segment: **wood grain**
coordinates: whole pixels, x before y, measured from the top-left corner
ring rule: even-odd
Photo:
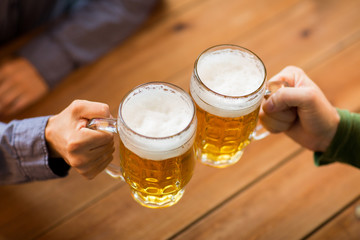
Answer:
[[[314,234],[308,237],[307,239],[312,240],[317,240],[326,239],[330,240],[343,239],[354,240],[359,239],[360,233],[360,221],[359,217],[356,217],[355,212],[355,208],[360,206],[360,199],[354,202],[343,211],[340,211],[339,214],[334,215],[334,218],[331,218],[329,222],[324,223],[324,226],[320,226],[320,229]]]
[[[219,208],[204,219],[193,225],[185,232],[179,235],[176,239],[300,239],[304,237],[307,233],[327,219],[360,194],[360,189],[356,186],[360,179],[360,172],[352,167],[338,164],[318,168],[313,165],[311,152],[306,151],[286,163],[273,173],[242,194],[234,198],[224,206]]]

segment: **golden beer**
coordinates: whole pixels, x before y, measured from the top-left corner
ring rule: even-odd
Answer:
[[[119,108],[118,129],[120,137],[120,165],[123,178],[127,182],[131,189],[134,199],[142,205],[147,207],[154,208],[167,207],[172,205],[179,201],[184,192],[184,188],[190,180],[192,176],[195,164],[194,151],[193,145],[196,133],[197,118],[195,112],[195,107],[189,95],[181,89],[171,84],[161,83],[149,83],[140,86],[128,94],[122,102]]]
[[[125,181],[130,185],[135,199],[142,204],[149,205],[156,207],[162,206],[166,203],[170,203],[174,204],[180,199],[184,192],[184,188],[190,180],[192,176],[195,162],[194,159],[194,149],[191,148],[182,155],[159,161],[142,158],[137,155],[125,147],[121,141],[120,146],[120,164]],[[165,206],[170,206],[169,204]]]
[[[266,70],[261,60],[253,53],[246,49],[233,45],[220,45],[205,50],[198,58],[195,63],[194,70],[190,84],[190,92],[196,104],[197,111],[198,125],[197,134],[195,142],[196,156],[204,164],[216,167],[226,167],[235,163],[241,158],[244,149],[250,142],[258,120],[258,115],[260,107],[265,91]]]

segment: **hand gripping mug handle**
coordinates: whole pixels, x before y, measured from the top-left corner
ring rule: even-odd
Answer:
[[[89,121],[86,127],[93,130],[103,131],[113,133],[118,133],[117,128],[117,119],[107,118],[94,118]],[[119,167],[114,164],[110,163],[106,168],[105,171],[107,174],[114,178],[124,180],[120,170]]]
[[[274,82],[269,82],[267,83],[267,87],[265,91],[264,98],[267,99],[274,93],[279,89],[285,87],[289,87],[289,85],[287,82],[283,81],[272,81]],[[255,129],[251,137],[251,138],[255,140],[259,140],[264,138],[268,136],[271,133],[265,129],[261,124],[258,124]]]

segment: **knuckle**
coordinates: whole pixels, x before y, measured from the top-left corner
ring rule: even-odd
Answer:
[[[309,102],[315,102],[315,101],[318,96],[318,91],[317,93],[316,89],[312,88],[305,88],[304,91],[305,91],[306,101]]]
[[[95,178],[96,174],[85,174],[84,176],[89,180],[91,180]]]
[[[272,101],[273,104],[276,109],[283,107],[282,104],[283,106],[283,100],[286,96],[286,93],[285,93],[283,88],[281,88],[279,89],[271,95],[271,99],[267,100],[270,101]]]
[[[110,116],[110,112],[109,107],[107,104],[101,103],[100,102],[99,113],[99,114],[104,115],[102,116],[108,117]]]
[[[104,139],[106,143],[113,145],[114,143],[114,138],[113,134],[108,132],[104,132]]]
[[[97,134],[96,138],[93,138],[92,142],[96,143],[97,141],[100,144],[106,144],[107,146],[115,144],[114,143],[114,137],[113,133],[103,131],[99,131],[95,133]]]
[[[275,134],[283,132],[289,129],[289,125],[288,124],[278,123],[276,125],[272,126],[267,126],[269,127],[268,129],[270,132]]]
[[[71,104],[74,109],[78,112],[80,112],[87,108],[93,107],[91,105],[92,102],[85,100],[81,100],[77,99],[73,101],[72,104]]]
[[[81,168],[75,170],[81,175],[87,179],[89,179],[89,172],[87,170],[79,169]]]
[[[269,132],[273,133],[277,133],[280,131],[278,130],[273,126],[270,124],[266,123],[262,123],[263,125]]]
[[[71,162],[71,166],[75,168],[80,168],[82,166],[82,162],[78,160],[74,160]]]
[[[75,112],[79,112],[83,105],[84,101],[82,100],[74,100],[70,105],[70,107],[72,111],[72,112],[77,113]]]
[[[82,160],[80,158],[76,157],[70,157],[68,160],[69,164],[70,162],[71,167],[73,167],[77,169],[77,171],[82,171],[80,170],[83,165],[84,165]]]
[[[286,70],[289,75],[289,76],[293,76],[295,78],[293,79],[297,79],[299,80],[303,78],[303,77],[307,75],[306,74],[303,69],[300,68],[296,66],[288,66],[286,69]]]
[[[269,130],[268,128],[269,132],[270,132],[274,134],[280,133],[283,132],[279,129],[270,128]]]

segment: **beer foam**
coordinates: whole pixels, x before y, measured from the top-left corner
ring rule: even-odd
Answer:
[[[256,92],[264,82],[265,74],[265,69],[261,61],[255,56],[247,52],[231,49],[223,49],[212,52],[203,54],[198,60],[196,68],[197,72],[197,76],[193,73],[190,90],[196,103],[205,110],[215,115],[225,117],[238,117],[249,113],[255,110],[260,104],[265,90],[264,86],[260,91]],[[195,78],[198,76],[205,86],[214,92],[209,91]]]
[[[121,112],[123,120],[128,127],[137,134],[131,133],[124,128],[119,130],[121,138],[125,146],[141,157],[154,160],[160,160],[179,155],[188,150],[191,146],[191,141],[189,142],[193,136],[195,131],[196,125],[183,132],[188,126],[193,119],[194,111],[194,107],[190,97],[184,92],[180,92],[166,85],[153,84],[149,84],[137,89],[126,98],[121,108]]]
[[[202,56],[197,66],[198,75],[203,83],[212,90],[218,93],[228,96],[242,96],[247,95],[257,90],[261,85],[264,78],[264,74],[261,63],[257,58],[249,53],[230,49],[224,49],[208,53]]]

